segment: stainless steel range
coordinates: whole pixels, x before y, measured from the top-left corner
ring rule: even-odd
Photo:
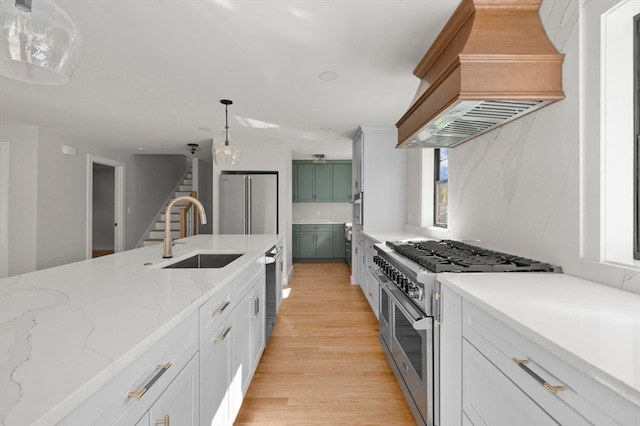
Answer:
[[[437,273],[448,272],[470,273],[493,272],[560,272],[559,268],[534,260],[486,249],[458,241],[448,240],[409,240],[376,245],[377,254],[373,261],[390,280],[381,285],[379,323],[381,343],[418,425],[439,425],[439,325],[440,318]]]

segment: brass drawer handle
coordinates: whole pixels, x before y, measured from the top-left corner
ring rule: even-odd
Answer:
[[[230,305],[230,301],[226,301],[222,303],[218,309],[212,312],[212,315],[216,316],[221,315],[226,308]]]
[[[556,394],[561,391],[565,390],[563,386],[556,385],[556,386],[552,385],[547,382],[541,377],[530,369],[527,367],[528,360],[524,359],[519,359],[513,356],[512,360],[526,372],[537,381],[546,389],[551,393]]]
[[[154,368],[159,369],[159,370],[143,388],[138,391],[133,391],[128,393],[128,396],[139,400],[151,387],[171,366],[171,363],[165,363],[167,364],[158,365]]]
[[[157,425],[170,426],[170,419],[169,415],[165,415],[162,419],[156,420],[155,423]]]
[[[223,334],[213,340],[216,342],[220,342],[224,341],[229,332],[230,332],[232,328],[233,327],[229,326],[225,328]]]

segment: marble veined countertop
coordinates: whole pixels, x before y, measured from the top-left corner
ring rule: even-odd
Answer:
[[[147,348],[160,339],[252,263],[264,261],[264,253],[282,237],[275,235],[199,235],[179,240],[173,248],[173,259],[162,259],[162,244],[155,245],[12,277],[0,280],[0,425],[51,425],[59,421],[134,360]],[[221,269],[162,269],[162,267],[196,253],[246,253],[242,257]]]
[[[534,342],[592,378],[620,394],[640,407],[640,295],[564,274],[516,273],[507,274],[503,273],[465,274],[445,273],[437,275],[439,281]]]

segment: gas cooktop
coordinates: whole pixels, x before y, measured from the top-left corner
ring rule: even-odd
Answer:
[[[410,241],[387,242],[386,245],[399,254],[415,262],[425,268],[435,273],[444,272],[555,272],[557,267],[534,260],[482,248],[458,241],[448,240],[416,240]]]

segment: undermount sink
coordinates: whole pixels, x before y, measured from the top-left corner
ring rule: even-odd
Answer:
[[[182,268],[222,268],[242,256],[244,254],[230,254],[227,253],[223,254],[198,254],[172,264],[163,267],[163,269]]]

